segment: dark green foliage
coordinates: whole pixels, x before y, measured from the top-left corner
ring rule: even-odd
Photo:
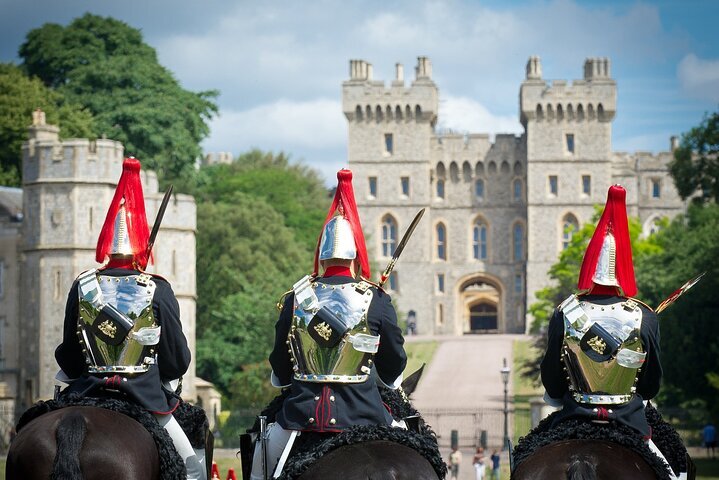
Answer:
[[[32,122],[32,112],[39,108],[45,111],[47,123],[61,126],[60,135],[64,138],[78,138],[93,137],[93,117],[88,111],[75,104],[67,102],[62,95],[45,86],[39,79],[29,77],[17,66],[0,63],[0,185],[11,186],[20,186],[21,177],[20,169],[22,157],[21,146],[28,136],[28,128]]]
[[[127,155],[133,155],[142,160],[145,167],[156,171],[164,182],[189,174],[196,160],[201,155],[200,142],[210,133],[206,122],[218,109],[212,100],[217,94],[213,91],[195,93],[182,89],[172,73],[158,63],[155,50],[143,42],[141,32],[118,20],[86,14],[65,27],[54,24],[47,24],[30,32],[19,53],[29,74],[37,76],[48,86],[55,89],[69,101],[82,105],[95,116],[95,133],[123,143]]]
[[[274,338],[274,326],[279,313],[275,306],[280,297],[297,280],[311,271],[314,248],[327,207],[327,192],[315,171],[289,163],[283,154],[275,155],[253,151],[239,157],[234,164],[203,167],[195,178],[182,187],[194,195],[198,203],[197,264],[198,289],[197,332],[198,375],[212,380],[236,408],[260,407],[276,393],[268,383],[270,370],[267,360]]]
[[[693,199],[697,202],[719,202],[719,111],[706,116],[701,124],[683,135],[680,145],[674,152],[674,160],[670,165],[670,171],[674,179],[679,193],[683,199],[699,194]]]
[[[692,205],[685,216],[678,217],[667,227],[661,230],[656,238],[662,249],[661,253],[652,256],[638,268],[638,277],[643,279],[643,293],[651,305],[656,305],[685,282],[699,273],[706,272],[702,280],[675,303],[660,314],[661,342],[664,376],[661,398],[665,404],[675,406],[700,400],[717,418],[719,411],[716,400],[719,390],[719,329],[719,303],[716,296],[719,291],[719,205],[711,203],[704,206]]]

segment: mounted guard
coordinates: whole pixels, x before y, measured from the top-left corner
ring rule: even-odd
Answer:
[[[546,391],[545,400],[552,405],[563,407],[550,420],[553,427],[569,419],[583,419],[600,424],[615,422],[627,426],[647,442],[650,449],[668,465],[665,456],[652,440],[652,431],[645,408],[647,401],[655,397],[659,390],[662,373],[659,344],[659,326],[655,312],[649,307],[632,297],[637,293],[625,202],[626,190],[615,184],[609,190],[605,208],[584,256],[578,283],[579,292],[568,297],[557,308],[549,322],[547,350],[541,364],[541,377]]]
[[[276,328],[274,348],[269,358],[272,369],[272,385],[287,390],[274,422],[261,430],[259,443],[255,448],[251,479],[258,480],[279,476],[296,437],[304,432],[337,433],[354,426],[391,425],[394,421],[380,398],[377,382],[397,389],[406,363],[403,338],[389,294],[369,281],[370,266],[351,181],[352,173],[348,170],[339,170],[338,185],[316,248],[313,274],[300,279],[285,296]],[[318,275],[321,266],[324,274]]]
[[[140,176],[140,161],[127,157],[123,163],[123,170],[97,243],[96,260],[102,267],[84,272],[73,283],[67,300],[62,343],[56,348],[55,357],[61,369],[58,379],[70,385],[60,395],[73,393],[89,397],[107,397],[125,399],[137,404],[152,412],[159,424],[166,429],[185,464],[188,479],[207,479],[203,450],[195,451],[172,413],[180,403],[177,385],[190,364],[190,351],[182,329],[178,302],[169,283],[162,277],[144,271],[151,258],[151,249],[168,196],[163,203],[152,236],[149,231]]]

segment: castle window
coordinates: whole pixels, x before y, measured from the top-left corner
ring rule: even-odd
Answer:
[[[392,257],[397,246],[397,221],[390,215],[386,215],[382,221],[381,233],[382,245],[382,255],[385,257]]]
[[[447,241],[446,228],[443,223],[439,223],[436,227],[436,253],[437,259],[442,260],[447,260]]]
[[[574,153],[575,151],[575,147],[574,134],[566,134],[566,148],[568,153]]]
[[[363,114],[362,107],[359,105],[356,106],[355,114],[355,118],[357,121],[361,121],[363,118]]]
[[[523,227],[520,223],[516,223],[513,228],[513,257],[514,261],[519,261],[523,259],[524,255],[524,232]]]
[[[385,153],[389,155],[393,154],[393,134],[389,133],[384,135],[385,149]]]
[[[520,274],[516,274],[514,278],[514,289],[515,293],[521,294],[523,290],[523,286],[522,277]]]
[[[562,223],[562,249],[566,249],[570,245],[573,235],[578,231],[579,227],[578,221],[575,216],[570,213],[565,216]]]
[[[513,180],[513,198],[514,202],[520,202],[522,198],[522,182],[520,179],[517,179]]]
[[[445,181],[442,179],[438,179],[436,183],[436,196],[439,198],[444,199],[445,197]]]
[[[396,271],[392,271],[390,274],[388,281],[388,286],[390,291],[397,292],[399,291],[398,277],[398,273]]]
[[[92,233],[94,227],[93,224],[93,207],[89,207],[89,229]]]
[[[53,271],[54,287],[54,300],[60,300],[62,297],[62,275],[60,269],[56,269]]]
[[[372,198],[376,198],[377,194],[377,177],[372,176],[368,178],[369,184],[369,194]]]
[[[437,274],[437,278],[436,276],[437,282],[436,284],[437,288],[437,292],[440,293],[444,293],[445,291],[445,278],[444,274]]]
[[[659,179],[652,179],[650,180],[651,184],[651,188],[652,192],[651,194],[652,198],[660,198],[661,196],[661,184]]]
[[[441,327],[444,323],[444,315],[443,304],[439,303],[437,307],[437,324]]]
[[[481,220],[477,220],[473,227],[473,258],[477,260],[487,260],[487,235],[488,229],[486,224]]]
[[[591,195],[591,176],[589,175],[583,175],[582,178],[582,193],[587,196]]]
[[[555,175],[550,175],[548,178],[549,193],[553,196],[557,196],[558,194],[558,177]]]
[[[478,178],[475,182],[475,196],[479,199],[483,199],[484,197],[484,180]]]
[[[402,195],[405,197],[409,197],[410,191],[410,181],[409,177],[401,177],[401,187]]]

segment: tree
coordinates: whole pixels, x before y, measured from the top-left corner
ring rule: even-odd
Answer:
[[[60,94],[46,87],[39,79],[28,77],[18,66],[0,63],[0,185],[19,186],[21,181],[21,162],[22,158],[21,145],[27,138],[28,128],[32,119],[32,112],[39,108],[45,111],[48,123],[61,126],[60,135],[64,138],[76,138],[93,137],[93,118],[89,111],[69,102]]]
[[[210,133],[206,122],[218,111],[212,100],[218,92],[210,91],[196,93],[184,90],[170,72],[158,63],[155,50],[143,42],[141,32],[118,20],[86,14],[65,27],[55,24],[47,24],[29,32],[20,49],[23,66],[29,74],[38,76],[47,86],[55,89],[70,101],[85,106],[95,117],[96,133],[124,143],[126,153],[140,158],[145,166],[156,171],[162,180],[169,181],[187,173],[201,154],[200,142]]]
[[[698,192],[699,196],[695,197],[695,201],[719,203],[719,111],[706,116],[700,125],[683,134],[680,146],[674,151],[674,159],[669,167],[679,193],[683,199],[691,197]]]

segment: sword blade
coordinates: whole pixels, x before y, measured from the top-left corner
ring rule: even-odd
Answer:
[[[394,252],[392,258],[380,278],[379,285],[380,287],[384,285],[393,269],[395,264],[405,247],[407,243],[417,226],[425,211],[423,207],[416,215],[405,232]]]
[[[673,303],[683,294],[697,283],[699,282],[706,272],[702,272],[702,273],[693,278],[682,285],[679,289],[675,290],[672,294],[659,304],[659,306],[655,309],[655,313],[658,314],[664,310]]]
[[[173,190],[173,185],[170,185],[165,193],[162,201],[157,213],[155,220],[148,242],[146,253],[146,257],[149,259],[150,255],[156,239],[158,233],[168,204]]]

